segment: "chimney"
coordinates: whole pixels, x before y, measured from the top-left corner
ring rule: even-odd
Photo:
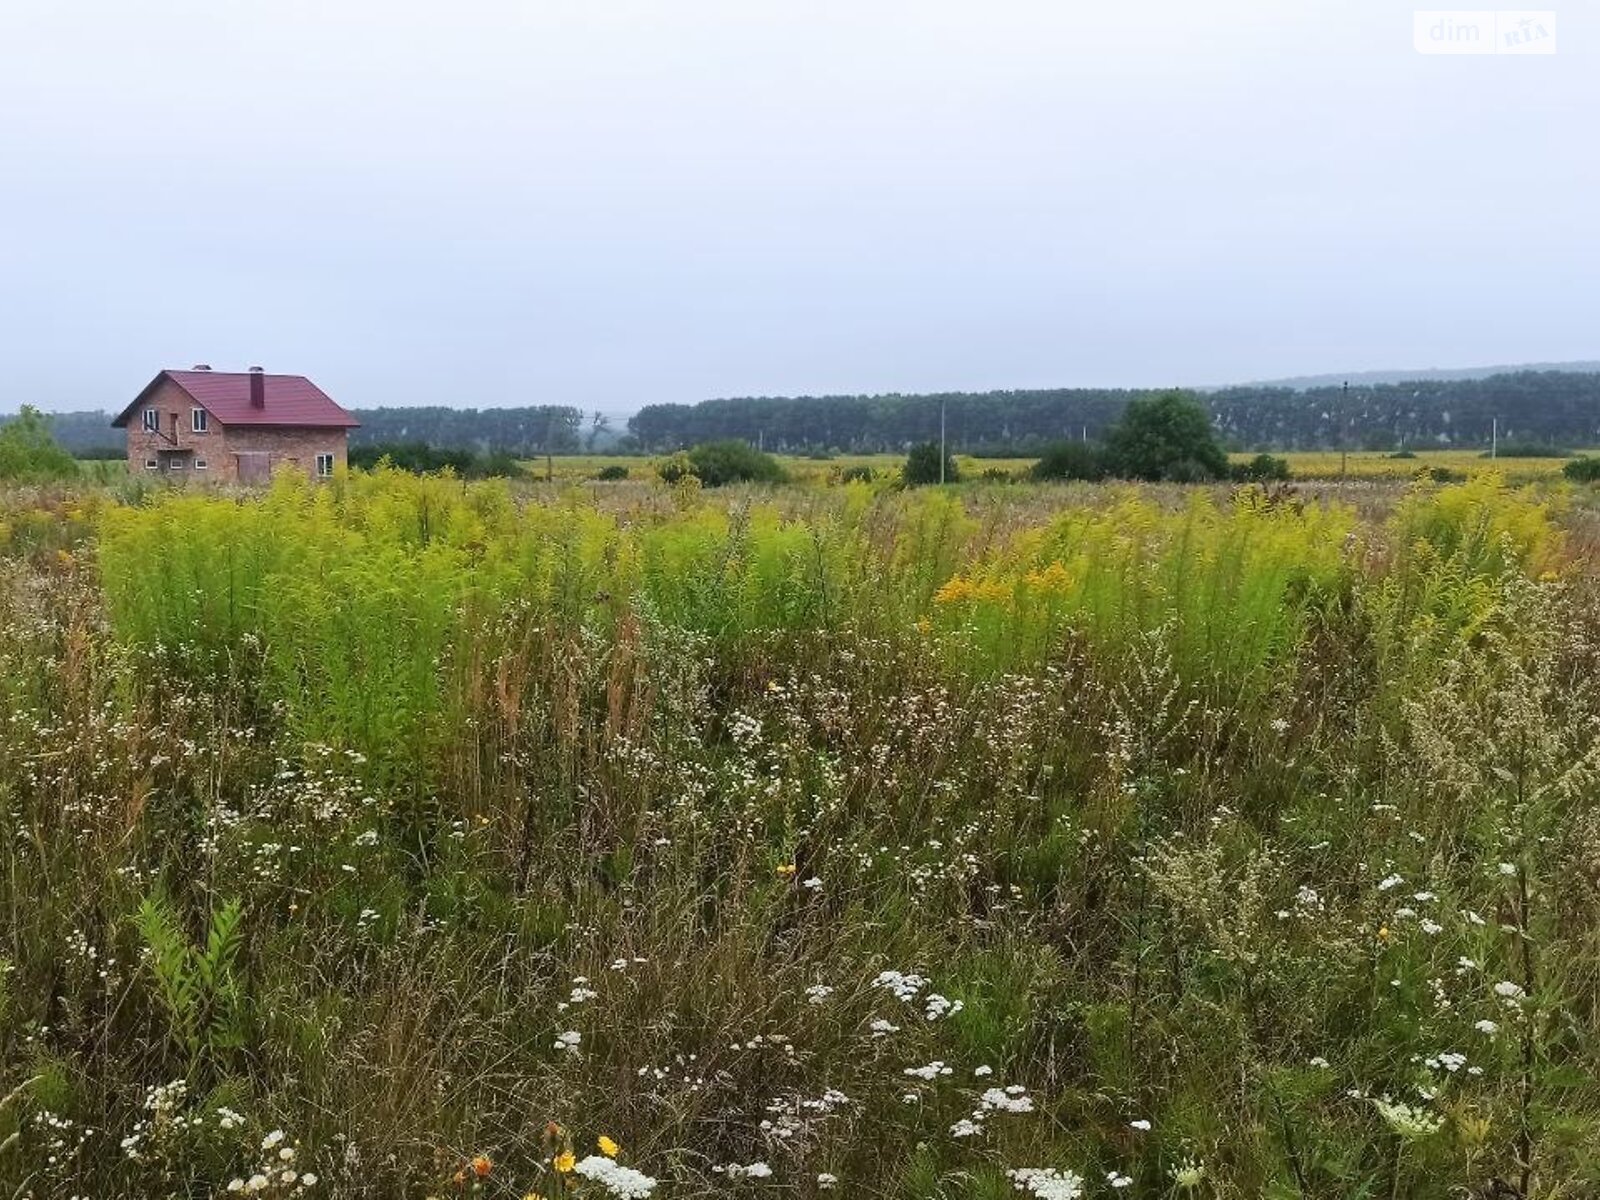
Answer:
[[[250,403],[253,408],[264,409],[265,405],[265,389],[263,368],[259,366],[251,366],[249,370],[250,392]]]
[[[191,369],[195,371],[203,371],[208,372],[212,370],[211,365],[204,363],[197,363]]]

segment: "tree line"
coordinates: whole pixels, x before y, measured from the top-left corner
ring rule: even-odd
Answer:
[[[645,450],[664,451],[736,437],[775,452],[902,452],[914,444],[938,440],[942,406],[948,443],[968,452],[1030,453],[1062,440],[1102,440],[1132,401],[1153,398],[1170,389],[1052,389],[979,393],[722,399],[693,404],[649,404],[629,421],[630,433]],[[1524,371],[1475,380],[1435,380],[1343,388],[1232,387],[1198,394],[1224,443],[1234,449],[1293,450],[1347,447],[1378,450],[1488,445],[1497,419],[1501,438],[1572,445],[1600,444],[1600,373]]]
[[[352,451],[369,447],[393,448],[421,444],[437,449],[472,451],[483,456],[506,455],[517,457],[573,453],[585,448],[591,431],[585,427],[585,412],[573,406],[543,405],[510,408],[460,409],[438,406],[409,408],[389,407],[353,411],[361,427],[351,430],[349,442]],[[50,429],[59,444],[78,457],[123,458],[126,452],[123,431],[110,427],[113,415],[99,410],[53,414]],[[0,427],[17,417],[0,416]]]
[[[543,405],[508,408],[390,407],[354,411],[362,426],[351,433],[351,447],[425,443],[431,447],[527,457],[594,450],[660,453],[732,438],[778,453],[904,453],[911,445],[938,440],[942,405],[949,445],[973,454],[1032,454],[1064,440],[1102,440],[1132,400],[1153,398],[1168,389],[1047,389],[997,392],[718,399],[694,404],[650,404],[629,420],[626,437],[573,405]],[[1366,449],[1385,450],[1488,446],[1496,420],[1501,439],[1568,446],[1600,445],[1600,372],[1527,371],[1474,379],[1433,379],[1406,383],[1312,388],[1237,386],[1197,394],[1225,445],[1238,450]],[[52,423],[57,439],[74,454],[122,457],[123,438],[103,411],[58,414]]]

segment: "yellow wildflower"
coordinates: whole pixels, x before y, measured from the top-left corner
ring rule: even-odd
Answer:
[[[796,872],[796,867],[793,863],[779,865],[776,869],[776,875],[781,878],[791,878]]]
[[[618,1143],[608,1136],[600,1135],[597,1140],[598,1147],[602,1154],[610,1158],[615,1158],[621,1149]]]
[[[1053,561],[1042,570],[1031,570],[1025,577],[1026,584],[1034,590],[1049,593],[1064,594],[1070,590],[1071,578],[1064,565],[1059,561]]]
[[[575,1155],[570,1151],[563,1151],[555,1156],[552,1164],[555,1170],[560,1173],[569,1173],[574,1169],[576,1162]]]
[[[952,604],[971,599],[975,593],[976,588],[972,581],[960,575],[953,577],[938,589],[933,597],[937,604]]]
[[[474,1174],[480,1179],[488,1176],[492,1169],[492,1162],[488,1156],[479,1154],[471,1160],[471,1167]]]

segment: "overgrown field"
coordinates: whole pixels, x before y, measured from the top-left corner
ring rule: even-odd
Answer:
[[[537,494],[382,471],[316,486],[283,478],[265,495],[159,493],[129,505],[102,491],[0,493],[0,1188],[5,1196],[744,1197],[1588,1197],[1600,1195],[1600,618],[1586,510],[1560,490],[1514,489],[1493,476],[1364,498],[1360,510],[1280,492],[1076,487],[875,492],[864,486],[708,493],[643,485]]]
[[[1502,457],[1490,464],[1478,450],[1424,450],[1402,458],[1382,451],[1291,451],[1280,454],[1296,480],[1406,481],[1437,471],[1466,476],[1492,467],[1514,483],[1557,477],[1568,459],[1560,457]],[[624,468],[633,479],[653,479],[662,457],[590,454],[528,460],[523,464],[531,478],[567,484],[595,478],[604,468]],[[833,483],[851,469],[867,468],[879,479],[896,479],[905,460],[904,455],[874,454],[841,454],[819,458],[785,454],[775,456],[790,480],[802,483]],[[962,478],[979,479],[987,473],[1021,478],[1038,459],[1032,457],[994,458],[954,454]],[[1242,464],[1255,456],[1250,452],[1231,454],[1232,461]]]

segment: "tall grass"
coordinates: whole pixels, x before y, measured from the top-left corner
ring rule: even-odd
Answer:
[[[855,1193],[926,1198],[1037,1193],[1038,1168],[1095,1196],[1584,1195],[1600,1174],[1599,918],[1600,612],[1589,564],[1568,556],[1562,508],[1493,480],[1412,491],[1381,517],[1259,493],[1018,489],[927,495],[881,492],[542,494],[378,471],[319,487],[282,479],[261,496],[6,494],[0,513],[0,768],[0,1185],[24,1196],[266,1194],[273,1196],[603,1196],[609,1168],[563,1171],[608,1140],[666,1196]]]

